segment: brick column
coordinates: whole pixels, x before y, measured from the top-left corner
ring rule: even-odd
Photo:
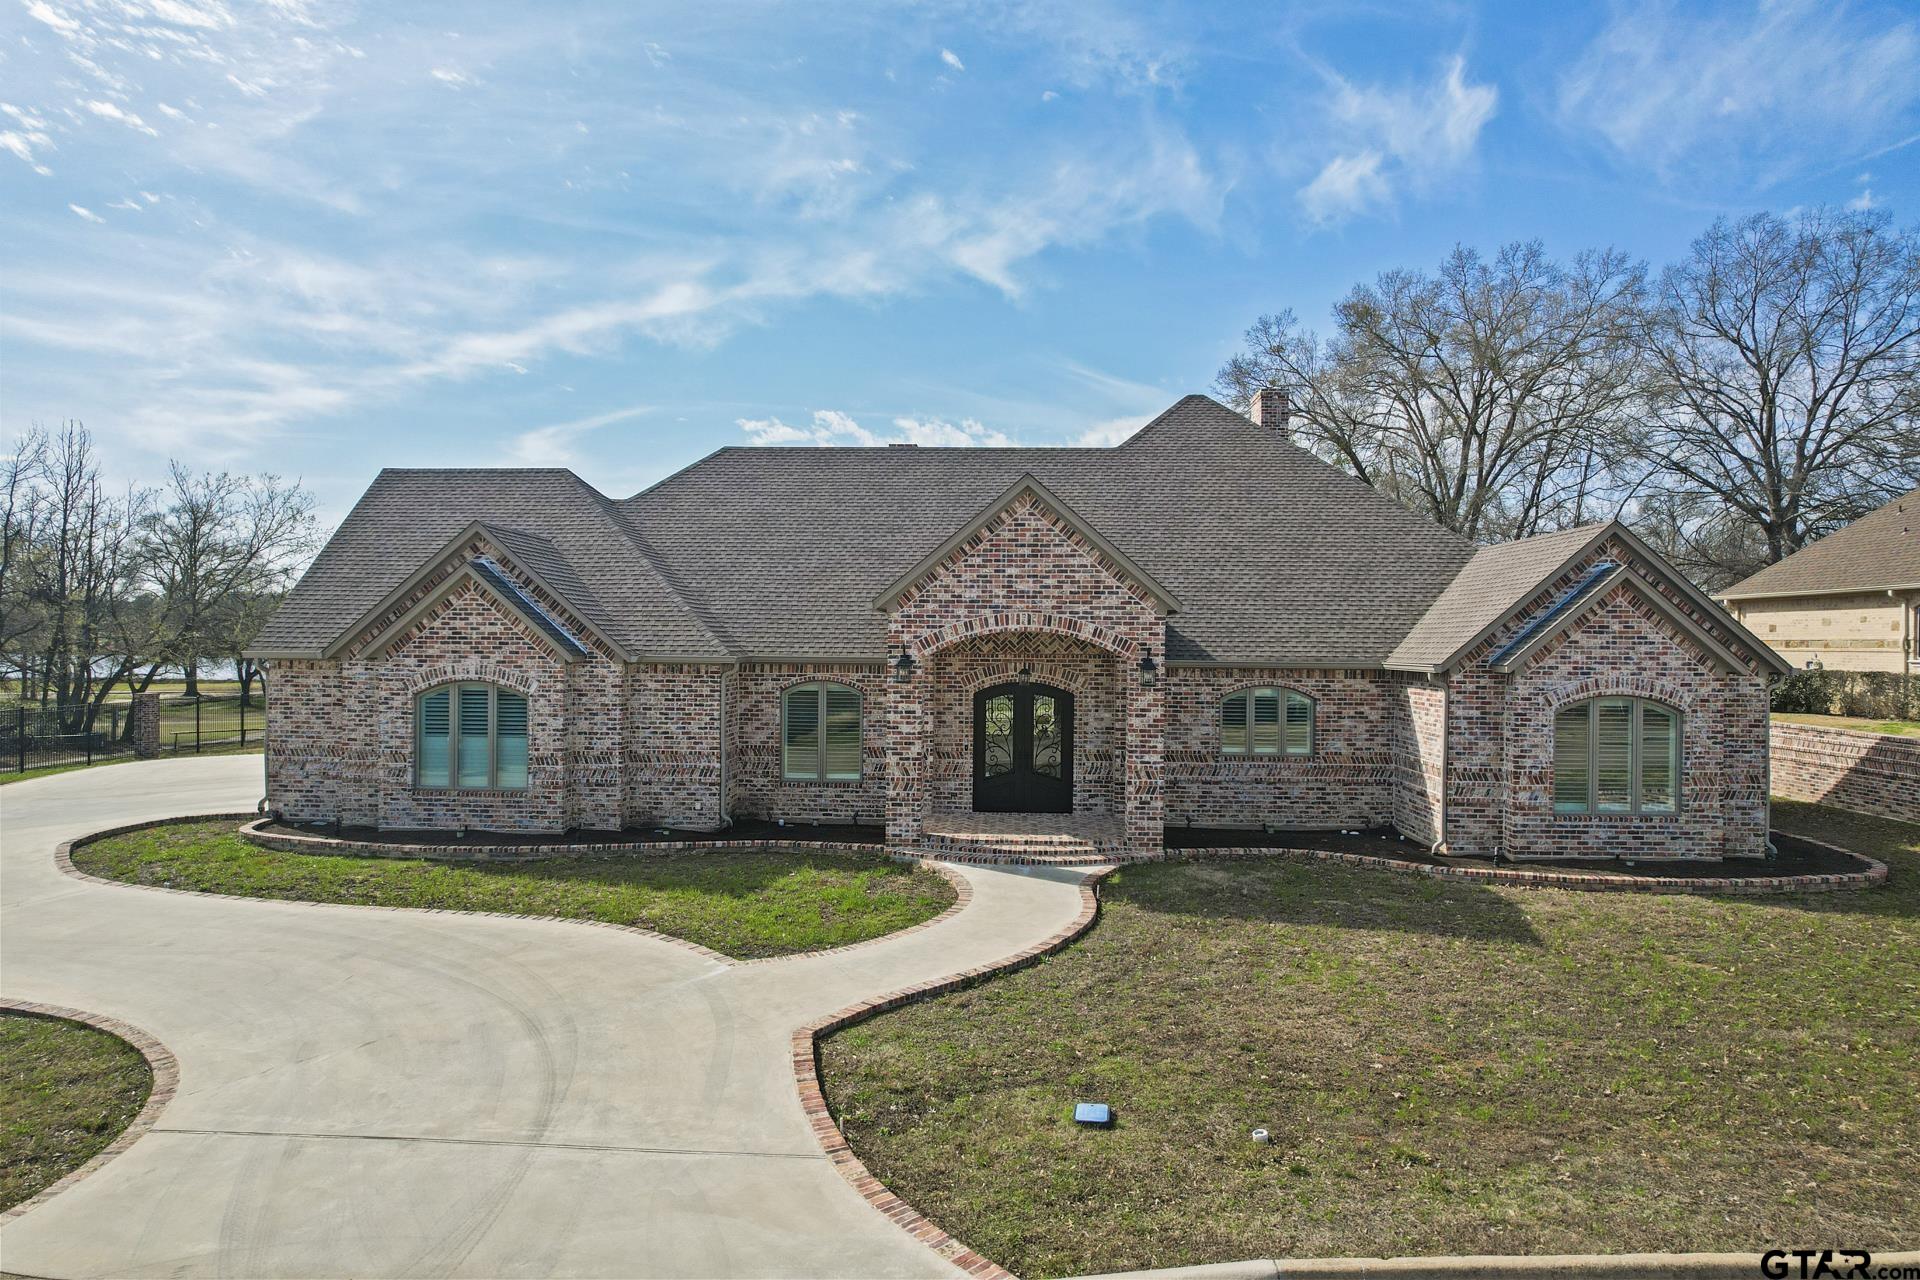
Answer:
[[[160,718],[159,695],[155,692],[144,692],[133,695],[130,716],[130,736],[136,758],[149,759],[158,757],[160,749]]]
[[[1137,856],[1157,853],[1163,848],[1165,819],[1164,754],[1166,687],[1167,674],[1163,666],[1153,686],[1145,685],[1135,665],[1122,658],[1120,675],[1125,716],[1124,769],[1125,789],[1125,837],[1128,852]]]
[[[926,703],[933,678],[924,663],[906,684],[896,682],[890,669],[888,674],[887,697],[887,847],[893,851],[918,852],[921,845],[927,806],[928,713]]]

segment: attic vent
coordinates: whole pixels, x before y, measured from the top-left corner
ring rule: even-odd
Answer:
[[[917,447],[914,442],[906,442],[897,441],[893,442],[889,442],[889,447],[894,448],[910,448]]]

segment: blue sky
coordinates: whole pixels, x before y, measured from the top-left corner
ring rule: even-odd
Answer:
[[[1911,4],[1148,4],[1070,3],[335,4],[327,0],[0,0],[0,220],[0,432],[76,416],[93,428],[120,479],[158,478],[165,459],[302,476],[337,517],[381,465],[567,464],[610,493],[629,493],[720,445],[753,441],[1109,442],[1213,376],[1256,314],[1291,306],[1316,326],[1351,284],[1392,265],[1433,266],[1450,246],[1540,236],[1555,253],[1612,244],[1658,263],[1720,214],[1866,202],[1911,222],[1920,199],[1920,15]]]

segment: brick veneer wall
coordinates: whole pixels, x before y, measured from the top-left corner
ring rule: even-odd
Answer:
[[[1445,754],[1446,688],[1421,677],[1391,673],[1384,680],[1383,695],[1387,708],[1387,738],[1392,760],[1391,824],[1411,840],[1430,846],[1441,839]]]
[[[1167,673],[1166,808],[1168,825],[1256,827],[1266,824],[1304,829],[1380,825],[1392,820],[1394,766],[1388,684],[1377,674],[1355,671],[1180,667]],[[1221,750],[1222,701],[1235,690],[1272,685],[1296,690],[1315,700],[1313,751],[1306,757],[1226,757]]]
[[[355,638],[339,660],[284,660],[272,662],[273,694],[269,701],[267,749],[270,805],[291,819],[401,828],[444,829],[463,826],[508,830],[606,829],[621,826],[633,773],[621,768],[628,716],[623,709],[623,665],[586,628],[521,574],[520,583],[591,642],[588,657],[565,664],[549,641],[472,580],[446,586],[471,554],[490,554],[511,572],[511,559],[478,537]],[[427,689],[455,680],[485,681],[517,690],[529,697],[529,785],[523,790],[436,790],[413,786],[416,696]],[[390,630],[393,622],[435,594],[443,597],[401,633]],[[717,812],[717,792],[706,812]]]
[[[1777,721],[1771,723],[1769,734],[1773,792],[1788,798],[1809,801],[1920,824],[1920,739]]]
[[[1636,594],[1650,591],[1701,622],[1732,647],[1739,643],[1721,619],[1702,614],[1623,544],[1608,542],[1539,593],[1517,620],[1467,656],[1448,683],[1448,756],[1445,829],[1448,846],[1457,853],[1488,853],[1501,847],[1514,856],[1756,857],[1764,855],[1766,838],[1765,684],[1757,663],[1732,675]],[[1609,693],[1634,694],[1669,703],[1683,711],[1682,810],[1676,815],[1561,815],[1551,810],[1553,712],[1568,702]],[[1619,585],[1573,627],[1537,652],[1512,677],[1487,669],[1484,657],[1600,558],[1624,563],[1633,571],[1632,586]]]
[[[882,664],[744,664],[734,678],[728,766],[730,811],[733,815],[803,822],[883,822],[886,809],[886,673]],[[816,681],[835,682],[856,688],[862,696],[862,777],[856,782],[789,781],[783,778],[781,736],[783,695],[790,687]]]
[[[1579,625],[1516,675],[1508,700],[1505,845],[1513,856],[1607,854],[1641,857],[1764,856],[1765,850],[1766,761],[1758,744],[1764,742],[1767,705],[1764,683],[1755,675],[1727,675],[1624,588],[1617,589]],[[1566,815],[1552,811],[1554,713],[1565,704],[1604,694],[1632,694],[1677,707],[1683,715],[1680,810],[1672,815]]]
[[[624,699],[627,734],[625,746],[626,782],[625,824],[708,830],[724,824],[722,741],[729,720],[727,698],[730,683],[726,668],[716,665],[680,664],[636,664],[627,668]]]
[[[1126,837],[1130,848],[1144,853],[1161,846],[1164,820],[1163,761],[1165,722],[1165,681],[1146,686],[1134,673],[1139,659],[1148,652],[1164,663],[1166,622],[1151,594],[1029,490],[1016,496],[902,595],[889,613],[889,650],[910,652],[923,668],[909,684],[888,684],[890,741],[888,814],[889,844],[895,848],[916,849],[933,799],[934,732],[938,677],[929,676],[929,664],[943,648],[985,636],[1012,633],[1061,636],[1113,654],[1116,665],[1114,716],[1119,729]]]

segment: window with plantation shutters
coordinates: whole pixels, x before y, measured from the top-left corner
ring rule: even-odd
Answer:
[[[800,685],[787,690],[783,699],[782,749],[782,776],[789,781],[857,781],[862,775],[862,700],[859,691],[847,685],[823,682]]]
[[[1281,688],[1254,688],[1230,694],[1221,705],[1221,753],[1231,756],[1304,756],[1312,753],[1315,712],[1314,701],[1298,691]]]
[[[1681,753],[1681,723],[1678,711],[1659,703],[1633,697],[1605,697],[1568,705],[1556,714],[1554,728],[1553,808],[1560,813],[1639,814],[1668,814],[1677,812]]]
[[[416,701],[415,783],[424,788],[481,789],[524,789],[528,784],[529,707],[524,694],[487,684],[463,683],[443,686],[421,694]]]

